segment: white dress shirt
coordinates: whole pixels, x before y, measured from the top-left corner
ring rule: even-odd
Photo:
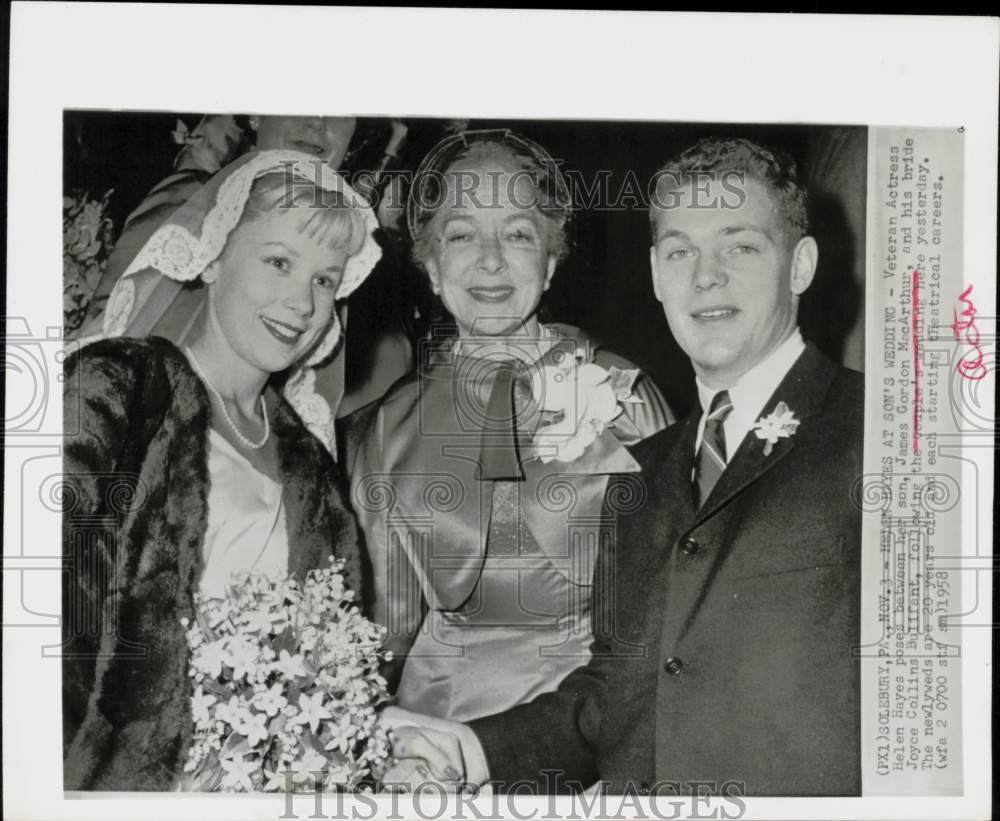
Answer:
[[[800,331],[796,328],[793,334],[766,358],[745,373],[728,390],[732,409],[723,425],[726,443],[726,459],[727,465],[745,436],[753,427],[771,396],[805,349]],[[710,407],[713,397],[723,389],[710,389],[696,378],[699,400],[703,411],[698,428],[695,449],[696,454],[701,444],[707,415],[705,411]]]

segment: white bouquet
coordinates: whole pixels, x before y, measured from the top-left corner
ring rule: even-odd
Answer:
[[[184,789],[245,792],[289,790],[307,781],[328,790],[355,790],[367,784],[373,767],[380,767],[389,756],[389,739],[377,723],[376,706],[387,698],[386,683],[378,671],[385,630],[367,620],[353,603],[353,591],[345,589],[341,563],[331,559],[331,567],[310,572],[302,584],[291,578],[276,580],[254,572],[237,573],[224,600],[196,595],[194,620],[183,619],[191,652],[190,670],[194,691],[191,701],[195,728],[185,767]]]

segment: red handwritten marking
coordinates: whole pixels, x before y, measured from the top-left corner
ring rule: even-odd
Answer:
[[[912,314],[911,318],[912,328],[912,340],[914,364],[914,392],[912,445],[913,453],[917,454],[919,449],[918,444],[919,434],[918,430],[920,394],[919,387],[920,366],[918,338],[919,284],[919,271],[915,268],[912,273]]]
[[[988,370],[983,361],[983,352],[979,346],[980,335],[975,323],[976,310],[969,296],[974,288],[970,284],[959,297],[959,301],[964,303],[965,307],[962,311],[960,320],[957,310],[953,310],[954,321],[951,326],[954,337],[957,341],[962,342],[964,332],[964,342],[974,349],[975,355],[970,354],[962,359],[957,366],[957,370],[964,378],[975,381],[983,379],[987,375]]]

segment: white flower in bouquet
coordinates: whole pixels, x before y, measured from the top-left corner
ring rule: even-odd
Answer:
[[[251,702],[254,707],[270,717],[276,716],[281,709],[287,705],[287,700],[283,694],[283,688],[280,682],[272,685],[270,688],[256,694]]]
[[[185,767],[187,789],[245,791],[286,789],[290,773],[292,784],[300,784],[323,772],[323,789],[357,789],[365,784],[374,766],[382,765],[389,756],[389,742],[377,721],[376,707],[387,698],[386,683],[378,672],[385,630],[365,619],[353,603],[354,594],[344,586],[340,563],[331,561],[330,567],[310,572],[301,586],[292,578],[271,579],[259,573],[236,574],[224,600],[196,596],[194,620],[184,619],[191,656],[190,673],[193,680],[192,712],[195,728]]]

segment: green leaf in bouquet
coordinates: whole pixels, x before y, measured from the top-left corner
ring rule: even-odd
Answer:
[[[286,722],[286,716],[279,712],[275,717],[271,719],[268,725],[268,733],[273,737],[278,735],[283,732]]]
[[[303,734],[303,743],[305,748],[323,756],[325,760],[327,757],[324,751],[324,745],[317,734],[307,729]]]
[[[262,767],[259,767],[253,771],[250,777],[253,787],[253,791],[259,792],[264,791],[265,778]]]
[[[199,791],[209,792],[213,792],[218,790],[222,780],[223,772],[220,762],[213,758],[210,765],[206,768],[195,789]]]
[[[288,627],[272,638],[271,637],[270,644],[276,655],[285,649],[290,655],[295,653],[296,645],[296,641],[294,631]]]
[[[210,626],[207,618],[203,612],[199,609],[196,609],[195,615],[197,623],[203,634],[207,642],[212,642],[217,641],[220,637],[218,633]]]
[[[219,755],[220,758],[226,758],[245,755],[251,751],[251,747],[247,738],[241,734],[234,731],[229,736],[224,743]]]
[[[182,776],[180,789],[185,792],[212,792],[218,790],[222,777],[223,772],[218,759],[213,755],[205,759],[194,773],[186,773]]]
[[[348,757],[338,750],[333,750],[326,753],[326,760],[330,762],[330,766],[335,768],[342,767],[351,767],[351,761]]]
[[[222,701],[227,702],[232,695],[232,689],[220,683],[215,679],[209,676],[205,676],[200,682],[205,692],[218,696]]]

